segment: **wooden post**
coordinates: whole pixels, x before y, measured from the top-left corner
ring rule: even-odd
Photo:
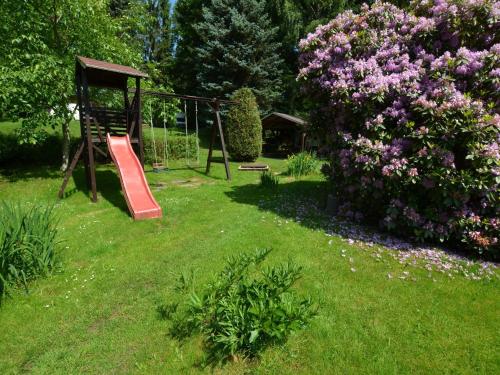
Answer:
[[[219,105],[218,100],[216,103],[216,110],[215,114],[218,128],[221,142],[223,156],[225,165],[226,173],[227,180],[231,180],[230,170],[226,147],[223,133],[222,126],[220,118]]]
[[[90,121],[90,115],[91,109],[89,97],[88,83],[86,74],[84,71],[83,78],[83,93],[85,108],[85,122],[86,140],[86,144],[88,159],[89,173],[90,181],[87,179],[87,183],[92,193],[92,201],[97,202],[96,180],[95,173],[95,165],[93,145],[92,135]]]
[[[139,148],[139,157],[143,170],[144,168],[144,150],[142,130],[142,124],[141,105],[140,82],[140,77],[136,77],[136,91],[137,99],[136,97],[137,120],[137,124],[136,122],[137,129]]]
[[[124,82],[123,92],[124,100],[124,104],[126,119],[127,133],[130,133],[131,123],[130,108],[131,110],[128,93],[127,80],[126,78]]]
[[[215,123],[213,123],[211,128],[211,132],[209,148],[207,160],[206,173],[207,175],[210,171],[211,161],[213,148],[215,143],[216,131],[216,127]]]
[[[80,111],[80,124],[81,138],[84,145],[83,154],[82,152],[83,157],[85,173],[86,182],[90,191],[90,183],[89,185],[90,177],[90,168],[89,164],[88,153],[86,150],[87,145],[86,138],[85,121],[86,111],[89,109],[85,107],[83,101],[82,84],[82,77],[83,73],[80,64],[77,63],[77,98]]]
[[[124,99],[124,106],[127,111],[131,110],[130,109],[130,103],[128,93],[127,80],[125,80],[123,91]]]

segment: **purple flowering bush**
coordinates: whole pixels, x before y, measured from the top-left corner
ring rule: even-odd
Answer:
[[[413,1],[408,11],[380,1],[363,7],[360,13],[344,12],[327,24],[319,27],[300,42],[301,68],[298,79],[302,82],[304,90],[316,105],[311,115],[314,124],[325,133],[331,153],[330,163],[324,170],[332,180],[340,205],[339,214],[350,218],[377,221],[389,230],[424,240],[436,240],[462,244],[469,251],[500,256],[500,30],[500,1],[482,0]]]

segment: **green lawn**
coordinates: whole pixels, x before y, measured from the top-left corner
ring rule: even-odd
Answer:
[[[168,336],[169,322],[160,319],[155,307],[162,303],[180,301],[173,285],[180,271],[194,269],[199,286],[222,268],[224,256],[267,246],[273,249],[266,263],[270,264],[291,258],[304,267],[304,275],[295,288],[302,294],[310,294],[320,305],[319,314],[307,329],[294,333],[284,347],[269,348],[260,360],[234,363],[215,369],[216,373],[297,374],[494,374],[500,372],[500,348],[498,334],[500,319],[499,279],[472,281],[460,275],[452,277],[434,271],[431,278],[423,268],[397,262],[389,253],[373,247],[350,244],[340,236],[326,236],[327,221],[314,207],[324,205],[326,184],[320,175],[298,180],[282,177],[279,188],[273,193],[258,187],[259,174],[251,172],[237,172],[237,163],[230,163],[234,181],[225,182],[223,164],[214,164],[210,176],[204,175],[204,168],[186,168],[179,162],[167,173],[146,173],[154,194],[165,212],[162,220],[134,222],[127,211],[116,172],[112,165],[100,166],[97,171],[98,203],[91,203],[85,187],[82,166],[78,168],[67,189],[68,197],[60,201],[56,197],[62,178],[57,166],[5,169],[0,176],[0,199],[55,203],[60,222],[59,229],[61,271],[32,283],[30,295],[19,293],[5,300],[0,308],[0,374],[27,372],[50,374],[89,373],[209,373],[213,369],[200,367],[203,352],[199,337],[181,344]],[[277,173],[287,168],[283,160],[261,158]],[[399,279],[403,272],[410,272],[411,278]],[[207,152],[202,149],[202,165]]]

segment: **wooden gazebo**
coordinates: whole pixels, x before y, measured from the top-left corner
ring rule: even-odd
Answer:
[[[306,121],[298,117],[278,112],[274,112],[262,118],[262,122],[264,146],[264,151],[269,152],[288,152],[303,151],[305,147],[306,131],[307,125]]]
[[[81,142],[66,173],[63,183],[58,195],[62,197],[67,184],[78,161],[83,157],[87,184],[92,194],[92,201],[97,202],[95,167],[96,152],[107,157],[107,152],[98,147],[106,142],[106,135],[129,135],[131,143],[143,167],[144,165],[144,156],[141,120],[141,99],[140,82],[141,78],[148,78],[147,74],[130,67],[78,56],[76,60],[75,74],[77,101],[80,117]],[[89,87],[97,87],[118,90],[123,93],[123,109],[118,110],[105,107],[100,107],[92,104],[89,92]],[[128,83],[129,78],[135,79],[135,90],[132,89],[133,97],[130,102]]]

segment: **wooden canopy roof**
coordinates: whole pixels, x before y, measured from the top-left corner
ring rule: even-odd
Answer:
[[[298,117],[293,116],[286,114],[278,112],[274,112],[262,118],[262,123],[263,129],[281,129],[302,128],[307,125],[306,121]]]
[[[79,66],[86,71],[87,79],[90,86],[118,88],[122,88],[127,86],[127,80],[129,77],[136,78],[148,78],[149,76],[145,73],[131,67],[93,59],[81,56],[77,56],[77,61]]]

